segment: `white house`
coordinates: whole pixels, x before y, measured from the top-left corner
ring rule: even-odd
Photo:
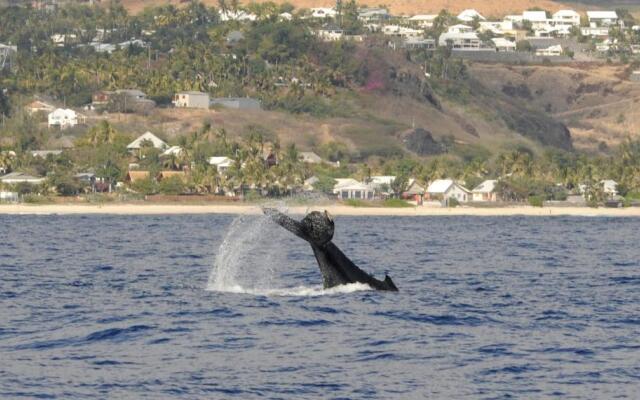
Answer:
[[[75,126],[84,121],[84,117],[77,113],[73,110],[69,109],[64,109],[58,108],[48,114],[48,127],[59,127],[60,129],[64,129]]]
[[[40,177],[36,177],[20,172],[13,172],[0,177],[0,182],[7,184],[16,184],[20,183],[37,184],[44,182],[45,178]]]
[[[374,197],[374,190],[370,186],[353,179],[347,178],[349,179],[336,179],[336,185],[334,185],[333,193],[337,195],[338,198],[342,200],[353,199],[372,200]]]
[[[601,27],[609,27],[618,24],[619,18],[615,11],[588,11],[587,15],[589,22],[590,27],[594,28]]]
[[[427,200],[442,200],[446,201],[452,198],[456,199],[459,202],[466,202],[470,200],[471,196],[471,192],[462,186],[450,179],[440,179],[432,182],[428,187],[426,193]]]
[[[523,21],[530,21],[533,31],[538,30],[546,29],[550,27],[550,20],[548,19],[545,11],[526,11],[522,14]]]
[[[471,22],[476,18],[482,21],[486,20],[487,19],[480,14],[480,13],[473,9],[467,9],[463,11],[456,17],[460,20],[464,22]]]
[[[552,19],[552,24],[557,27],[561,26],[569,28],[575,26],[579,26],[581,22],[580,18],[580,14],[573,10],[561,10],[553,14]]]
[[[169,147],[166,142],[165,142],[156,136],[152,132],[147,131],[132,142],[126,147],[129,151],[141,149],[144,142],[150,142],[154,148],[158,149],[163,151]]]
[[[486,180],[472,190],[472,200],[475,202],[497,202],[497,197],[496,188],[497,180]]]
[[[174,95],[173,103],[175,107],[182,108],[192,108],[209,109],[210,103],[210,99],[209,94],[197,91],[187,91],[183,92],[179,92]]]
[[[458,24],[456,25],[450,26],[447,31],[449,33],[470,33],[474,31],[472,27],[462,24]]]
[[[178,157],[184,152],[183,148],[179,146],[172,146],[168,148],[159,156],[163,157],[167,157],[171,156]]]
[[[413,37],[420,37],[424,36],[424,30],[410,28],[397,25],[386,25],[382,27],[382,34],[389,36],[393,36],[406,38]]]
[[[616,181],[612,180],[603,180],[600,182],[603,187],[603,190],[606,195],[610,197],[617,196],[618,194],[617,188],[618,184]]]
[[[547,48],[541,48],[536,50],[536,55],[539,56],[547,57],[562,56],[563,54],[563,49],[561,45],[554,45]]]
[[[583,36],[599,38],[607,38],[609,35],[609,28],[607,27],[582,27],[581,29],[581,33]]]
[[[232,11],[228,10],[225,12],[219,12],[221,22],[222,21],[254,21],[258,18],[255,14],[249,13],[242,10]]]
[[[450,43],[454,49],[465,50],[480,50],[483,46],[481,40],[475,32],[461,33],[451,33],[447,32],[440,35],[439,40],[439,46],[444,47],[448,46],[448,43]]]
[[[230,167],[232,166],[233,162],[233,160],[227,157],[223,156],[213,156],[215,157],[210,157],[208,160],[209,164],[216,167],[216,168],[219,173],[223,173],[227,172]]]
[[[326,42],[337,41],[341,40],[344,36],[344,32],[342,29],[335,27],[326,27],[316,31],[316,35],[322,40]]]
[[[507,39],[503,38],[493,38],[492,40],[498,52],[512,52],[516,51],[516,43]]]
[[[312,8],[310,9],[312,18],[332,18],[336,16],[337,16],[337,11],[333,8],[321,7],[317,7],[319,8]]]
[[[423,14],[419,15],[415,15],[407,19],[407,21],[413,24],[423,28],[429,28],[433,27],[434,22],[437,17],[437,15],[430,15]]]

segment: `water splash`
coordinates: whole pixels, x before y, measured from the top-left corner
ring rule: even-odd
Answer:
[[[283,251],[283,243],[290,239],[287,231],[276,229],[269,216],[242,215],[235,218],[228,230],[224,240],[217,252],[216,259],[208,280],[207,290],[234,293],[241,293],[266,296],[318,296],[339,294],[371,289],[368,285],[357,283],[326,289],[321,286],[297,286],[287,285],[281,277],[293,268],[307,268],[303,265],[297,267],[294,261],[287,258],[286,251]],[[283,206],[279,204],[280,211],[287,212]],[[316,268],[315,263],[308,268]]]

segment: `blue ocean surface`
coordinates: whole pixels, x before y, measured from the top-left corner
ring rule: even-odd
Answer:
[[[399,293],[376,292],[357,285],[325,291],[309,245],[258,216],[0,216],[0,399],[233,399],[476,399],[547,398],[588,399],[638,398],[640,387],[640,219],[556,217],[337,217],[335,242],[356,264],[382,278],[387,271],[400,289]]]

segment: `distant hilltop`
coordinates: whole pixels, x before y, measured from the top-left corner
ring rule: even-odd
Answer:
[[[554,12],[563,9],[576,7],[570,7],[560,2],[548,0],[513,0],[507,1],[485,0],[389,0],[381,2],[380,0],[359,0],[358,5],[376,7],[383,4],[389,7],[389,11],[396,15],[409,15],[429,13],[438,13],[441,9],[446,9],[454,13],[458,13],[466,9],[472,8],[489,17],[496,16],[502,16],[513,13],[519,13],[525,10],[536,7]],[[171,4],[178,5],[185,2],[178,0],[122,0],[122,4],[129,10],[134,13],[142,10],[146,7],[172,3]],[[290,3],[297,9],[319,7],[335,7],[335,0],[274,0],[275,3]],[[210,6],[218,6],[218,0],[203,0],[204,3]],[[257,3],[262,3],[268,0],[256,0]],[[246,4],[250,1],[241,1],[242,4]]]

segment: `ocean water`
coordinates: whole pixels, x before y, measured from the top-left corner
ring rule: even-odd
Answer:
[[[337,217],[335,242],[360,266],[380,277],[388,271],[401,291],[397,293],[374,292],[359,284],[323,291],[321,278],[308,245],[259,217],[209,216],[0,216],[0,398],[117,399],[391,399],[624,398],[637,399],[640,392],[640,219],[490,217]]]

